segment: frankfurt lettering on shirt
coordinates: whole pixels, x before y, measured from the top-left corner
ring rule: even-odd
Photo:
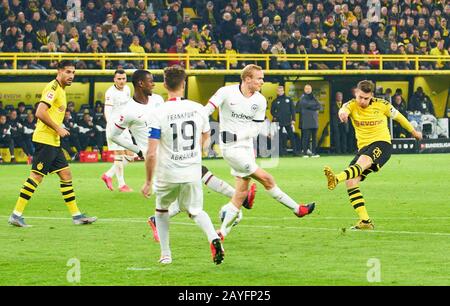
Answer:
[[[195,112],[188,112],[186,113],[174,114],[170,114],[167,116],[167,120],[170,122],[171,121],[181,120],[192,119],[194,116]]]

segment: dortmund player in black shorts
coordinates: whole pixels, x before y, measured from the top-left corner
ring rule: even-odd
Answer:
[[[74,224],[89,224],[96,221],[96,217],[88,217],[81,213],[78,209],[72,184],[72,175],[69,166],[61,148],[60,142],[60,138],[71,135],[62,125],[67,105],[65,87],[71,85],[74,78],[75,70],[75,66],[73,62],[64,60],[58,64],[58,71],[56,79],[47,84],[42,93],[41,99],[36,112],[36,116],[38,120],[32,139],[36,149],[34,154],[32,167],[30,175],[24,183],[22,187],[14,210],[8,221],[11,225],[22,227],[28,227],[22,216],[25,207],[45,175],[53,173],[57,173],[60,178],[60,190],[64,200],[72,216]]]
[[[328,181],[328,189],[333,190],[338,183],[345,181],[351,204],[359,216],[359,222],[352,229],[362,230],[365,229],[374,229],[374,225],[369,216],[365,207],[365,202],[362,194],[358,186],[359,182],[364,180],[370,173],[379,171],[382,166],[388,161],[391,155],[392,147],[387,121],[388,116],[396,121],[414,137],[418,140],[422,139],[422,133],[415,130],[408,120],[387,101],[373,97],[374,85],[371,81],[365,80],[358,83],[356,93],[356,97],[343,105],[339,112],[339,117],[342,122],[347,122],[350,116],[356,133],[358,152],[354,159],[351,161],[350,166],[336,175],[329,167],[325,167],[324,171]]]

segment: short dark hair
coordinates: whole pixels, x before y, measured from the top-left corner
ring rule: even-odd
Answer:
[[[357,88],[365,93],[372,93],[374,90],[375,86],[373,82],[369,80],[362,80],[364,81],[360,81],[357,85]]]
[[[141,69],[139,69],[135,71],[132,76],[132,80],[133,86],[137,86],[139,81],[144,81],[147,75],[151,75],[151,73],[149,71]]]
[[[68,66],[71,66],[75,67],[75,63],[73,61],[69,60],[63,60],[59,62],[58,61],[57,67],[58,71],[59,69],[63,69]]]
[[[115,69],[114,76],[117,74],[126,74],[125,70],[121,69],[117,69],[116,71]]]
[[[175,90],[179,88],[186,79],[186,73],[184,69],[184,68],[178,65],[175,65],[170,67],[166,67],[164,70],[164,82],[169,90]]]

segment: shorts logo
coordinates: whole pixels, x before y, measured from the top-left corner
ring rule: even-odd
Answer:
[[[44,166],[42,162],[39,162],[37,165],[37,170],[39,170],[39,171],[43,169],[43,165]]]
[[[245,164],[244,166],[245,170],[248,170],[246,171],[250,170],[250,164]]]
[[[382,150],[378,147],[376,147],[373,151],[373,155],[374,159],[376,159],[380,157],[382,153]]]

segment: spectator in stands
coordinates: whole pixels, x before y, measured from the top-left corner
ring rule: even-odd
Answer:
[[[27,115],[26,106],[24,102],[19,102],[18,105],[16,112],[17,110],[17,115],[19,119],[20,120],[22,121],[26,119]]]
[[[401,95],[394,95],[393,100],[393,105],[406,119],[408,116],[406,106],[403,102],[402,99],[403,99]],[[396,121],[393,121],[393,137],[395,138],[406,137],[407,133],[405,129]]]
[[[242,54],[247,54],[252,53],[253,45],[252,39],[248,32],[248,29],[246,25],[243,25],[240,29],[240,33],[239,33],[234,36],[234,40],[236,48],[237,51]]]
[[[99,147],[97,143],[96,132],[95,125],[94,127],[93,119],[89,113],[85,113],[83,116],[83,120],[80,122],[79,127],[79,137],[81,148],[82,150],[86,150],[87,146],[92,146],[93,149],[99,151]]]
[[[424,114],[430,114],[436,117],[433,104],[430,99],[428,95],[425,94],[422,87],[418,87],[416,91],[412,96],[408,104],[408,111],[416,112],[416,111],[421,113]]]
[[[81,150],[80,139],[79,132],[80,134],[80,129],[78,125],[75,120],[75,118],[69,110],[66,110],[65,115],[63,122],[64,127],[70,132],[69,137],[65,137],[61,139],[61,143],[62,147],[66,150],[73,160],[77,158],[78,154]],[[73,150],[72,147],[75,147],[76,151]]]
[[[32,136],[36,127],[36,122],[34,114],[30,112],[26,114],[26,117],[24,121],[23,119],[23,125],[24,129],[23,134],[23,138],[26,146],[30,149],[31,155],[34,155],[35,149],[32,140]]]
[[[29,148],[26,144],[24,140],[24,127],[17,115],[17,111],[16,110],[12,110],[9,114],[8,122],[10,130],[11,136],[11,138],[14,144],[14,147],[21,147],[26,155],[29,157],[31,156],[31,148]],[[15,161],[14,151],[12,155],[11,154],[11,159]]]
[[[448,50],[444,49],[444,40],[441,40],[437,42],[437,46],[430,51],[430,55],[445,56],[449,57],[449,53]],[[439,60],[434,63],[433,67],[438,70],[445,69],[449,69],[450,65],[450,63],[449,62],[445,62],[441,60]]]
[[[238,62],[236,58],[235,57],[237,53],[237,52],[233,47],[232,41],[230,40],[226,40],[224,46],[224,53],[228,55],[229,55],[230,59],[229,61],[230,65],[230,68],[235,69],[237,69],[238,65]]]
[[[0,148],[8,148],[10,153],[11,157],[14,157],[14,143],[11,137],[10,125],[7,122],[6,115],[4,114],[0,114]],[[2,163],[3,162],[1,154],[0,155],[0,163]],[[14,160],[11,161],[14,162]]]

